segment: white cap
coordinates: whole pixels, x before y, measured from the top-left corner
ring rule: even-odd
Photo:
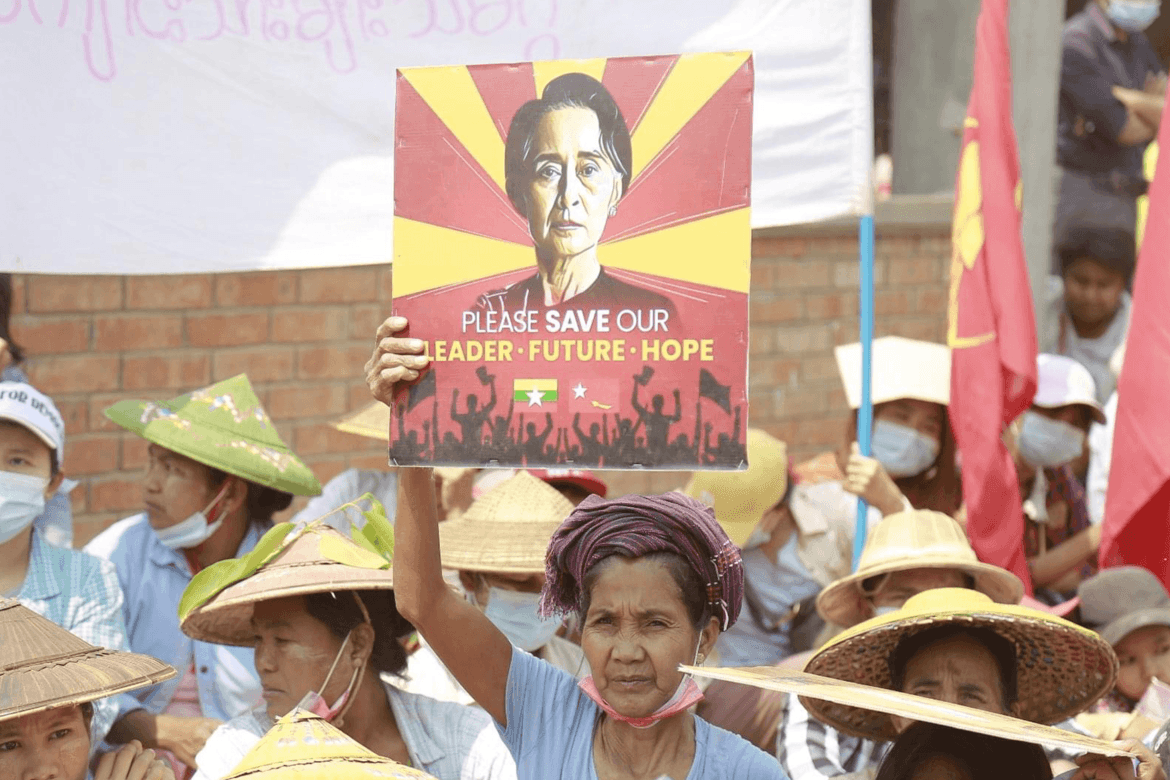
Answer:
[[[1038,379],[1037,391],[1033,401],[1034,406],[1051,409],[1073,405],[1081,405],[1089,408],[1094,421],[1103,424],[1107,421],[1102,408],[1096,399],[1096,390],[1095,383],[1088,369],[1072,358],[1063,355],[1041,354],[1037,357]]]
[[[0,383],[0,420],[7,420],[17,423],[31,431],[55,452],[58,468],[61,464],[65,431],[62,417],[50,398],[26,383],[5,381]]]
[[[893,336],[874,339],[872,347],[872,403],[877,404],[902,399],[915,399],[948,406],[950,399],[951,351],[946,345]],[[835,347],[835,356],[850,408],[859,409],[861,401],[861,383],[862,355],[860,342]]]

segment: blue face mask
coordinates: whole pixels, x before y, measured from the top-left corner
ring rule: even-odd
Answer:
[[[1113,23],[1124,30],[1131,32],[1141,32],[1148,28],[1160,14],[1160,2],[1149,2],[1149,0],[1112,0],[1106,9],[1106,13]]]
[[[502,589],[488,586],[488,599],[484,612],[489,619],[508,639],[512,644],[528,652],[533,652],[544,646],[550,641],[562,624],[562,620],[558,618],[541,618],[538,612],[540,593],[527,593]]]
[[[910,427],[885,420],[877,420],[874,424],[872,440],[872,454],[882,465],[891,477],[896,478],[908,477],[923,473],[935,462],[939,452],[939,442]]]
[[[1043,467],[1055,467],[1068,463],[1082,454],[1086,434],[1079,429],[1063,421],[1051,419],[1029,409],[1023,416],[1018,444],[1020,454],[1032,465]]]

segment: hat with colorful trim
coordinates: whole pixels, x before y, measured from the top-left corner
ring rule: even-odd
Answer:
[[[292,523],[278,524],[268,531],[251,551],[242,557],[218,562],[202,570],[191,579],[180,600],[179,618],[183,632],[196,639],[212,643],[242,646],[252,646],[255,631],[252,625],[253,608],[257,603],[285,597],[330,592],[393,589],[393,530],[380,503],[368,493],[359,499],[334,510],[359,521],[351,523],[351,534],[343,534],[319,519],[299,528]],[[362,510],[357,503],[369,501],[371,510]]]
[[[120,426],[155,444],[209,466],[257,484],[296,495],[318,495],[321,491],[320,484],[307,465],[297,457],[281,439],[273,423],[261,405],[246,375],[242,374],[167,401],[124,400],[118,402],[104,411],[107,417]]]
[[[76,705],[160,683],[177,675],[174,668],[149,656],[109,650],[92,645],[12,599],[0,599],[0,721],[34,714],[51,709]]]
[[[281,718],[251,749],[224,780],[338,780],[397,779],[402,780],[435,779],[432,775],[406,766],[372,752],[317,715],[302,709],[296,709]]]
[[[998,604],[985,594],[959,587],[927,590],[908,599],[900,610],[865,621],[834,637],[810,659],[804,670],[811,674],[883,688],[892,688],[891,658],[902,641],[940,625],[990,630],[1007,641],[1015,651],[1018,717],[1040,724],[1053,724],[1080,713],[1112,689],[1118,672],[1118,660],[1109,644],[1098,634],[1061,618],[1021,606]],[[845,733],[873,740],[889,740],[897,736],[892,723],[885,713],[804,697],[800,699],[813,717]]]

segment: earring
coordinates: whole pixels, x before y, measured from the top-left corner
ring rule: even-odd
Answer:
[[[616,216],[617,211],[616,206],[611,206],[609,210],[609,216],[612,217]]]

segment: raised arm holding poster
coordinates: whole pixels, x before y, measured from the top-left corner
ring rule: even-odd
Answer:
[[[410,320],[410,335],[425,340],[433,366],[418,384],[400,393],[391,424],[391,459],[395,464],[544,465],[663,468],[739,468],[745,457],[753,62],[742,52],[399,70],[396,113],[394,281],[396,313]]]

